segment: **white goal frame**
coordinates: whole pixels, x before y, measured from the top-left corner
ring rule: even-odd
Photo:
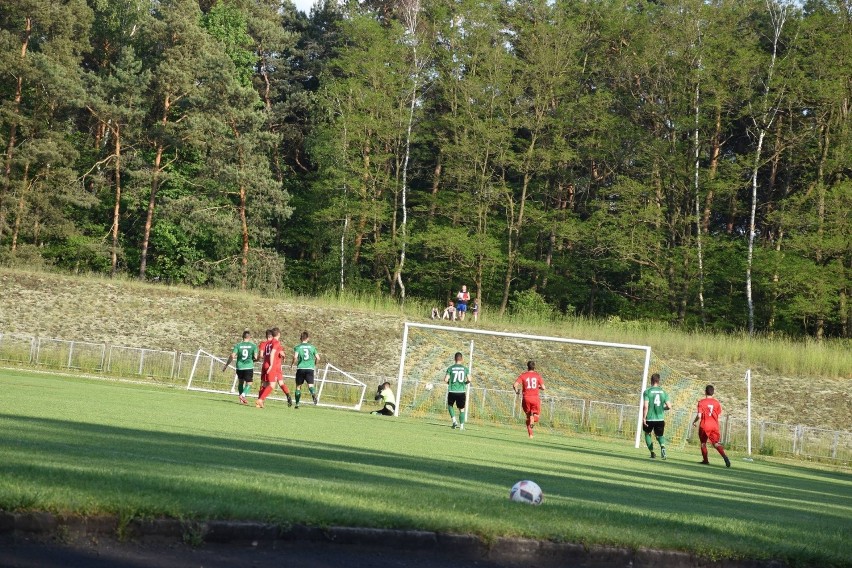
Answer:
[[[224,366],[226,360],[210,353],[200,348],[195,355],[187,384],[187,390],[191,390],[203,392],[220,393],[224,391],[217,389],[213,389],[195,386],[192,384],[198,367],[199,360],[204,356],[209,357],[208,379],[212,376],[214,362]],[[237,378],[235,374],[231,386],[230,391],[231,395],[236,392]]]
[[[331,364],[327,363],[323,371],[321,378],[318,379],[319,385],[317,393],[318,406],[359,411],[362,407],[366,391],[367,385],[350,374]],[[355,406],[324,403],[322,401],[322,392],[326,383],[337,384],[349,384],[356,383],[360,388],[360,394],[358,398],[358,402]],[[328,374],[330,370],[339,373],[349,379],[350,383],[343,381],[328,378]]]
[[[317,406],[359,411],[362,407],[367,387],[366,383],[357,379],[351,374],[327,362],[324,369],[316,374],[315,383],[317,387]],[[219,372],[216,367],[225,365],[226,360],[200,348],[196,353],[187,384],[187,390],[215,393],[235,394],[238,381],[236,375],[232,380],[229,389],[215,388],[208,388],[194,384],[193,381],[199,382],[196,373],[200,371],[207,376],[208,382],[214,373]],[[322,393],[326,384],[332,384],[349,385],[356,389],[358,396],[358,402],[351,405],[328,403],[322,402]],[[207,369],[199,369],[199,363],[202,359],[208,367]],[[348,380],[333,379],[333,374],[338,374]],[[281,396],[273,395],[268,398],[275,400],[281,400]],[[294,378],[290,376],[281,374],[285,378]],[[249,396],[257,397],[256,393]],[[228,367],[234,368],[232,364]]]
[[[396,398],[397,402],[401,400],[409,332],[411,328],[427,329],[450,332],[462,335],[470,335],[493,336],[573,344],[603,347],[610,347],[642,351],[645,355],[642,382],[638,398],[638,415],[635,442],[635,447],[639,449],[642,429],[642,422],[643,394],[647,387],[651,356],[651,346],[565,338],[475,329],[462,328],[423,323],[405,322],[401,346],[400,365],[398,374]],[[473,341],[471,340],[470,356],[468,365],[473,375]],[[399,415],[400,404],[395,411],[395,416]]]

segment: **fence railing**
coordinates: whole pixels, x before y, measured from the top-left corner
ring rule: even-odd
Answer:
[[[90,342],[38,337],[22,334],[0,333],[0,362],[29,365],[180,385],[188,383],[196,354],[122,346]],[[752,421],[752,450],[754,454],[794,456],[810,459],[823,459],[846,463],[852,462],[852,432],[765,421]],[[541,424],[556,429],[634,440],[638,421],[638,406],[577,398],[553,397],[545,395],[542,399]],[[472,387],[468,403],[469,417],[474,420],[522,424],[525,418],[520,407],[520,400],[512,390],[478,387]],[[415,380],[404,380],[400,408],[404,414],[446,416],[446,389],[442,383],[436,386]],[[698,435],[690,422],[695,414],[682,410],[670,412],[666,418],[666,433],[673,443],[694,443]],[[722,419],[722,441],[729,449],[747,450],[747,422],[745,418],[728,415]],[[398,379],[368,373],[348,372],[352,376],[368,385],[379,384],[387,380],[395,386]]]

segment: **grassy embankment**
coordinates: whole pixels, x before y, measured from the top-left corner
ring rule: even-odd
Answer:
[[[429,305],[410,301],[402,309],[390,298],[325,295],[317,298],[286,296],[267,298],[235,291],[205,290],[142,283],[131,280],[2,269],[0,273],[0,332],[18,332],[58,338],[106,342],[121,345],[193,352],[200,347],[225,354],[244,327],[257,332],[275,324],[282,328],[286,340],[295,342],[299,329],[309,329],[328,360],[352,371],[377,372],[397,368],[402,325],[405,320],[428,321]],[[744,407],[743,373],[751,367],[754,378],[753,406],[756,418],[835,429],[847,429],[852,410],[852,341],[820,342],[681,332],[662,325],[644,322],[604,322],[575,318],[555,322],[526,317],[500,317],[486,305],[478,325],[469,321],[453,325],[505,331],[651,345],[655,355],[684,375],[702,382],[721,383],[726,404],[731,410]]]

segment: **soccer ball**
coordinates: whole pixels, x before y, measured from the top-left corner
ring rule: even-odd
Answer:
[[[432,390],[434,385],[431,383],[427,383],[424,388],[426,389],[424,390],[430,391]]]
[[[524,480],[514,484],[510,491],[509,498],[513,501],[534,505],[540,505],[543,499],[543,494],[541,489],[534,481]]]

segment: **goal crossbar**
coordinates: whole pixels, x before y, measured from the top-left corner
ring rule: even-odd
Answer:
[[[397,400],[401,400],[409,332],[411,328],[426,329],[449,332],[461,335],[495,336],[500,337],[592,346],[619,348],[644,352],[644,363],[641,388],[639,392],[637,425],[635,440],[635,447],[640,448],[642,420],[643,394],[648,386],[648,376],[651,359],[651,346],[599,341],[506,332],[461,328],[432,324],[405,322],[403,332],[396,396]],[[395,412],[397,416],[401,405],[397,405]]]

